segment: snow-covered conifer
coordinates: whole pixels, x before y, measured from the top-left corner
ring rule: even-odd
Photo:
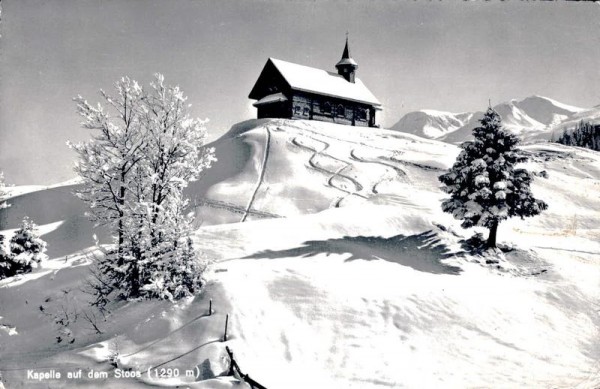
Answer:
[[[37,232],[37,226],[27,217],[25,217],[20,227],[13,236],[10,241],[10,251],[11,255],[10,259],[13,267],[13,273],[23,273],[28,272],[40,265],[40,263],[48,258],[45,253],[46,249],[46,242],[40,238]]]
[[[488,247],[496,247],[496,238],[498,226],[501,221],[514,216],[527,217],[536,215],[547,208],[547,203],[534,198],[530,190],[531,176],[525,169],[516,167],[517,163],[525,162],[526,158],[517,147],[519,140],[517,136],[506,131],[502,128],[500,115],[490,107],[480,121],[481,125],[473,130],[474,140],[461,144],[462,151],[450,171],[438,178],[445,185],[441,188],[452,196],[441,203],[443,211],[450,213],[457,219],[462,220],[462,228],[478,226],[488,228],[490,232],[487,242]]]
[[[6,238],[4,235],[0,234],[0,279],[2,279],[14,275],[14,268],[13,263],[14,265],[13,257],[10,252],[5,242]]]

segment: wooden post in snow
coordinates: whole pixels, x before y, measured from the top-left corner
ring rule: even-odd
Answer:
[[[228,314],[226,315],[225,328],[223,341],[226,342],[227,340],[228,321],[229,314],[228,316]]]
[[[210,299],[209,304],[209,316],[213,315],[212,314],[212,299]]]
[[[229,356],[230,360],[230,368],[228,374],[229,376],[233,376],[234,374],[235,362],[234,358],[233,353],[229,348],[230,347],[226,346],[226,350]]]

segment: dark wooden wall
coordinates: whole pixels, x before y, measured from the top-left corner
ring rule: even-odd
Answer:
[[[289,100],[284,102],[262,105],[257,108],[257,118],[289,118],[309,120],[315,120],[355,126],[371,127],[375,127],[375,109],[371,106],[336,98],[292,91],[287,92]]]
[[[290,102],[291,116],[292,118],[324,121],[348,125],[363,126],[373,126],[375,110],[370,106],[337,98],[294,92]]]

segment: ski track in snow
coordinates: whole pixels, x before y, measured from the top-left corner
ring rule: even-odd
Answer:
[[[413,202],[426,203],[409,184],[442,169],[427,164],[430,160],[434,166],[438,153],[421,162],[402,161],[392,150],[337,138],[299,127],[308,125],[301,122],[294,132],[266,126],[265,149],[261,159],[256,153],[248,166],[258,170],[250,176],[247,193],[255,190],[246,205],[247,196],[240,196],[240,204],[197,198],[198,205],[229,210],[237,218],[279,218],[283,216],[252,209],[261,187],[264,191],[275,168],[280,139],[300,155],[292,161],[316,176],[313,187],[333,188],[327,199],[337,196],[330,207],[337,207],[352,195],[380,200],[383,206],[401,205],[396,213],[352,203],[348,210],[332,210],[308,217],[204,229],[193,238],[212,242],[210,248],[220,259],[213,280],[228,291],[224,301],[232,306],[232,343],[247,372],[269,387],[485,387],[498,378],[504,387],[534,387],[553,386],[549,379],[560,379],[557,369],[565,374],[554,386],[599,388],[600,369],[591,354],[589,362],[581,356],[594,344],[598,307],[595,301],[597,278],[584,276],[597,262],[583,255],[600,255],[596,245],[565,238],[565,247],[546,247],[546,237],[524,244],[534,227],[509,235],[517,239],[511,259],[520,266],[506,273],[490,274],[476,263],[464,262],[465,271],[460,277],[431,274],[391,263],[382,256],[374,256],[375,262],[344,260],[344,249],[356,252],[355,257],[364,257],[371,241],[396,242],[393,238],[376,238],[391,229],[421,237],[414,242],[382,248],[400,257],[436,253],[432,248],[458,243],[464,238],[436,212]],[[206,336],[187,335],[207,328],[222,316],[210,318],[204,309],[179,320],[166,314],[169,326],[157,329],[157,336],[135,337],[115,332],[114,343],[122,336],[128,340],[125,368],[137,365],[132,362],[168,368],[170,363],[199,363],[207,356],[216,362],[221,340],[213,330]],[[12,353],[2,353],[2,362],[20,366],[3,371],[28,370],[22,363],[31,359],[34,369],[57,368],[43,365],[58,352],[53,345],[18,354],[19,347],[6,348]],[[140,383],[155,386],[171,385],[209,387],[213,381],[201,382],[148,380]],[[95,345],[61,346],[61,362]],[[335,384],[324,383],[300,386],[296,382],[312,375],[314,370]],[[18,337],[37,336],[3,322],[0,316],[0,338],[13,330]],[[585,167],[570,161],[559,161],[587,183]],[[570,253],[582,258],[572,274],[561,258]],[[442,232],[422,231],[421,218],[447,233],[455,237],[449,239]],[[243,255],[273,252],[256,266]],[[398,194],[383,191],[384,183],[400,181]],[[367,280],[363,291],[353,292],[355,280]],[[110,371],[105,360],[87,367]],[[137,316],[131,317],[132,332],[149,329],[136,327]],[[587,288],[571,294],[567,287],[577,291],[577,279]],[[481,300],[468,291],[480,289]],[[215,380],[215,387],[234,387]],[[260,128],[255,143],[262,145]],[[562,166],[548,168],[562,173]],[[265,259],[284,258],[281,263]],[[269,240],[256,239],[262,235],[270,236]],[[101,345],[108,350],[109,338]],[[549,234],[545,228],[535,235]],[[114,387],[128,387],[127,381]],[[548,341],[554,347],[547,352]],[[358,178],[348,177],[356,171]]]
[[[349,163],[325,153],[325,152],[330,146],[328,142],[304,135],[300,135],[291,139],[291,143],[296,146],[313,152],[313,155],[309,159],[308,166],[327,175],[331,175],[326,182],[326,186],[339,190],[345,193],[346,195],[338,198],[332,202],[331,207],[339,207],[341,201],[348,196],[354,195],[366,199],[367,197],[357,192],[363,190],[363,185],[355,179],[342,173],[346,168],[353,166]],[[343,164],[344,165],[334,171],[332,171],[322,166],[320,166],[317,160],[321,156]],[[336,178],[341,178],[350,182],[355,187],[355,191],[348,190],[343,186],[335,183]],[[319,151],[316,147],[313,147],[306,142],[302,142],[302,137],[322,144],[322,147]]]
[[[314,154],[309,158],[308,166],[327,175],[331,175],[327,181],[326,186],[342,191],[346,194],[337,198],[331,203],[330,208],[338,208],[343,200],[350,195],[354,195],[366,199],[368,196],[356,192],[362,191],[364,186],[357,180],[343,173],[344,170],[354,165],[324,152],[329,148],[330,144],[323,140],[306,134],[306,132],[340,142],[349,143],[382,151],[386,154],[393,152],[393,150],[367,144],[363,142],[359,142],[338,138],[315,131],[296,125],[289,126],[299,131],[299,135],[291,139],[291,143],[295,146],[311,151]],[[442,169],[432,166],[411,162],[401,160],[393,156],[381,155],[373,159],[362,157],[357,154],[357,148],[350,149],[350,158],[355,161],[363,163],[370,163],[393,169],[397,177],[401,177],[405,182],[409,183],[408,174],[396,164],[399,164],[415,167],[421,169],[435,171],[441,171]],[[343,164],[343,166],[333,171],[320,165],[318,161],[318,157],[324,157]],[[392,180],[396,177],[390,177],[388,173],[384,173],[381,177],[369,190],[374,194],[378,194],[377,186],[383,182]],[[350,191],[345,188],[335,184],[336,178],[341,178],[352,182],[355,187],[355,191]],[[407,199],[396,199],[392,200],[394,204],[420,208]],[[303,138],[320,143],[322,147],[313,146],[302,141]],[[282,130],[279,126],[277,130]]]
[[[309,133],[327,138],[334,140],[338,142],[349,143],[371,148],[374,149],[390,152],[394,152],[396,150],[392,149],[386,148],[369,144],[363,142],[355,141],[348,139],[339,138],[323,133],[313,130],[311,130],[309,126],[305,124],[304,126],[296,125],[291,123],[287,123],[286,126],[288,128],[292,128],[297,130],[309,132]]]
[[[431,171],[440,171],[438,172],[446,171],[446,169],[444,169],[437,167],[418,163],[405,161],[392,156],[393,157],[382,157],[382,158],[405,165]]]
[[[235,204],[217,200],[213,200],[205,198],[200,198],[202,199],[196,200],[196,206],[207,206],[207,207],[224,209],[234,213],[245,214],[249,214],[253,216],[257,216],[263,218],[279,218],[283,217],[283,216],[263,211],[253,210],[248,210],[247,207],[243,207]]]
[[[382,183],[386,181],[391,181],[397,177],[402,177],[405,182],[409,183],[410,181],[406,172],[394,165],[378,160],[382,157],[377,157],[377,159],[369,159],[361,157],[356,154],[356,149],[353,149],[349,152],[352,159],[358,162],[374,164],[390,168],[397,174],[394,176],[390,176],[387,169],[385,173],[381,176],[379,180],[372,186],[371,190],[373,194],[378,194],[377,186]]]
[[[259,189],[264,179],[264,177],[268,160],[271,136],[270,131],[268,126],[265,126],[264,128],[266,132],[265,144],[265,148],[262,162],[260,172],[254,192],[250,198],[244,214],[240,222],[245,222],[249,214]]]

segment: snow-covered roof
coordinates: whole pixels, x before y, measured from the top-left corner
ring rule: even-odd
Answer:
[[[341,65],[351,65],[355,67],[358,67],[358,65],[356,61],[354,59],[350,58],[343,58],[336,64],[336,68],[337,67]]]
[[[378,106],[382,104],[379,101],[367,88],[360,79],[356,78],[354,83],[348,81],[341,75],[324,70],[275,59],[270,57],[270,60],[289,84],[292,89],[302,91],[343,98],[349,100]]]
[[[258,106],[277,102],[281,102],[286,101],[288,100],[286,96],[282,93],[281,92],[269,95],[268,95],[259,100],[253,104],[254,107]]]

